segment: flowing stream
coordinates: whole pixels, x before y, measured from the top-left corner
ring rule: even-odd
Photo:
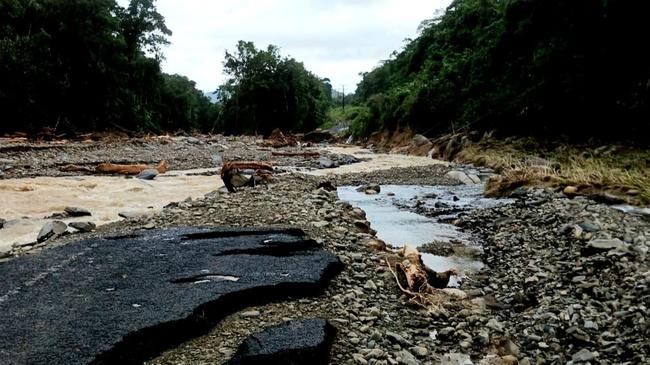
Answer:
[[[368,195],[363,192],[358,192],[354,186],[338,187],[338,194],[340,199],[364,210],[372,228],[377,231],[377,236],[392,247],[398,248],[407,244],[418,247],[432,242],[452,246],[466,246],[469,250],[459,250],[459,252],[480,252],[480,242],[474,237],[460,230],[455,226],[446,222],[455,217],[461,212],[494,206],[508,202],[504,200],[499,201],[483,197],[483,185],[437,186],[395,185],[382,185],[380,194]],[[456,267],[461,273],[460,277],[479,271],[485,265],[470,255],[458,253],[446,257],[422,252],[422,258],[425,264],[436,271],[444,271]],[[435,218],[431,218],[412,211],[419,207],[442,213]],[[460,282],[455,278],[451,278],[449,286],[459,286]]]

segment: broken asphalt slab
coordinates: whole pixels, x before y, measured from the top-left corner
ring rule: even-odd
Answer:
[[[0,364],[133,364],[140,363],[193,337],[206,333],[223,317],[241,308],[285,298],[319,294],[343,266],[336,256],[324,250],[298,229],[209,229],[180,228],[143,232],[126,236],[86,240],[46,250],[37,255],[21,257],[0,264],[0,311]]]
[[[336,329],[324,319],[320,318],[313,319],[291,320],[276,326],[269,327],[258,333],[250,335],[240,346],[237,352],[227,364],[232,365],[279,365],[284,364],[303,365],[323,365],[327,364],[330,356],[329,351],[335,335]]]

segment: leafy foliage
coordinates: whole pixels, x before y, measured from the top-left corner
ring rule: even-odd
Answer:
[[[78,132],[111,128],[118,128],[133,131],[158,131],[182,128],[205,128],[213,124],[205,118],[214,118],[216,113],[205,111],[211,107],[204,102],[192,83],[175,76],[164,76],[160,71],[161,47],[168,43],[167,38],[171,33],[164,23],[164,19],[156,10],[153,0],[132,0],[127,8],[119,7],[114,0],[29,0],[0,0],[0,107],[3,112],[3,121],[0,125],[0,132],[25,131],[33,133],[49,126],[59,132]]]
[[[408,125],[422,133],[436,134],[466,127],[485,130],[494,129],[505,134],[614,138],[626,138],[640,136],[650,131],[650,57],[641,44],[649,37],[642,14],[647,14],[648,3],[617,0],[565,0],[555,1],[533,0],[455,0],[441,17],[423,23],[419,37],[407,43],[402,50],[370,72],[365,73],[356,94],[369,109],[363,132],[368,133],[380,128],[393,128],[399,125]]]
[[[252,42],[239,41],[235,53],[225,52],[224,71],[228,78],[226,82],[220,89],[222,108],[221,121],[223,129],[229,133],[259,133],[267,135],[276,127],[286,131],[306,131],[314,129],[325,120],[329,99],[326,93],[330,80],[320,79],[304,68],[303,64],[291,58],[285,58],[281,56],[277,47],[269,45],[266,50],[257,49]]]

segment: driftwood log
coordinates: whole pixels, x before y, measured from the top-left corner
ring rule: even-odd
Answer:
[[[269,164],[255,161],[233,161],[229,162],[225,162],[222,167],[220,176],[229,192],[236,192],[235,187],[246,186],[254,186],[256,182],[256,177],[260,178],[263,180],[268,180],[270,176],[270,171],[273,171],[273,167]],[[255,170],[255,173],[249,178],[244,178],[241,170],[250,169]]]
[[[398,256],[403,257],[403,261],[396,264],[395,269],[396,278],[402,290],[413,293],[431,293],[433,288],[440,289],[446,288],[449,282],[451,276],[456,276],[459,274],[457,269],[452,269],[442,272],[437,272],[426,266],[422,260],[421,255],[415,247],[407,245],[398,251]]]
[[[165,160],[161,160],[157,166],[150,166],[143,164],[124,164],[102,163],[99,164],[93,168],[92,167],[75,165],[67,165],[61,168],[60,171],[71,172],[79,172],[100,173],[109,174],[132,175],[137,175],[147,169],[155,169],[160,173],[164,173],[168,171],[168,166]]]

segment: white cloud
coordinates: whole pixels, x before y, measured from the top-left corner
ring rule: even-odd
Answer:
[[[238,1],[214,0],[158,0],[157,5],[158,11],[165,17],[167,26],[172,30],[171,45],[164,50],[166,59],[162,65],[165,72],[183,74],[196,81],[199,88],[205,90],[214,90],[225,78],[222,72],[222,63],[225,50],[234,48],[238,40],[253,41],[260,49],[272,44],[279,46],[283,55],[289,55],[304,63],[307,69],[322,77],[329,77],[337,90],[344,84],[347,90],[353,90],[360,79],[357,73],[371,70],[381,59],[385,59],[393,50],[402,48],[404,38],[414,37],[418,26],[422,20],[433,17],[436,10],[447,7],[451,0],[324,0],[242,0]]]

